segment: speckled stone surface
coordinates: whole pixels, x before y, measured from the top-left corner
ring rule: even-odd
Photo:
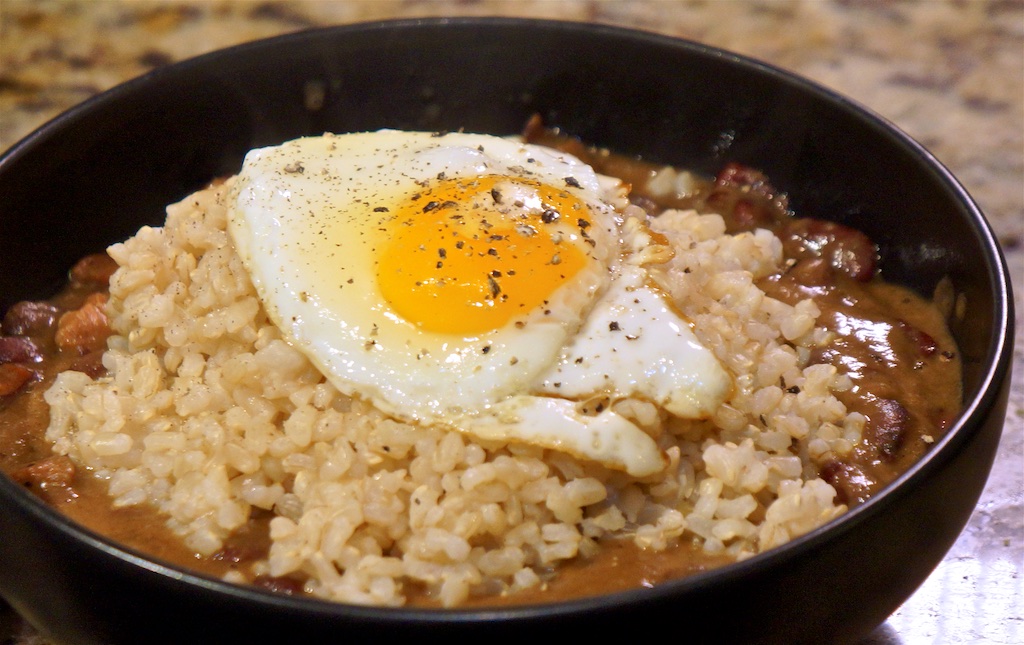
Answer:
[[[1024,0],[903,1],[865,0],[719,0],[715,1],[483,0],[311,0],[296,2],[216,1],[0,0],[0,152],[52,117],[103,90],[164,64],[241,42],[317,26],[383,18],[448,15],[511,15],[590,21],[635,27],[701,41],[785,67],[841,92],[887,118],[923,144],[958,177],[982,207],[1003,247],[1012,275],[1017,311],[1024,309]],[[1024,323],[1018,321],[1011,397],[1004,436],[990,482],[967,529],[932,576],[864,645],[1024,643]],[[45,641],[11,615],[0,611],[0,643],[42,645]]]

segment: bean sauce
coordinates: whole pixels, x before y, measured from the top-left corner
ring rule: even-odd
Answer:
[[[788,269],[757,284],[770,296],[791,304],[811,297],[822,312],[818,323],[831,331],[830,342],[814,351],[810,362],[831,364],[850,377],[853,387],[836,395],[849,410],[862,413],[867,420],[862,440],[849,456],[827,460],[818,474],[836,488],[838,501],[855,507],[904,472],[944,432],[960,410],[960,360],[942,314],[931,301],[881,278],[875,244],[863,233],[831,221],[798,216],[790,211],[788,200],[759,170],[729,163],[713,178],[694,178],[686,193],[654,191],[654,179],[664,167],[592,147],[532,120],[523,130],[526,140],[573,153],[601,173],[619,177],[632,186],[631,199],[654,216],[667,209],[686,208],[722,214],[730,233],[766,228],[781,238]],[[211,557],[199,558],[189,551],[148,505],[114,509],[103,483],[65,457],[54,455],[44,436],[50,413],[42,396],[57,373],[71,368],[98,377],[105,373],[101,355],[110,331],[103,309],[109,277],[117,266],[104,253],[85,257],[70,270],[68,287],[51,299],[17,303],[5,314],[0,331],[0,469],[69,517],[123,544],[167,561],[219,577],[266,557],[269,548],[268,517],[259,511]],[[599,555],[565,566],[547,583],[510,598],[482,596],[469,604],[544,601],[656,584],[726,563],[725,557],[707,555],[688,542],[658,553],[645,552],[622,541],[606,544]],[[303,593],[301,578],[252,578],[253,584],[285,594]],[[430,597],[412,592],[412,604],[432,605]]]
[[[839,502],[853,506],[866,500],[907,469],[946,431],[959,412],[963,395],[959,354],[944,317],[935,303],[905,288],[885,281],[879,272],[877,247],[867,235],[850,227],[827,220],[797,216],[790,209],[787,195],[777,189],[761,171],[735,163],[726,164],[714,178],[692,177],[687,192],[653,191],[654,178],[665,170],[663,166],[615,154],[588,145],[557,130],[545,128],[536,116],[524,128],[526,140],[572,153],[602,173],[619,177],[631,185],[631,199],[653,215],[670,208],[722,214],[728,232],[734,233],[761,228],[771,230],[782,242],[789,269],[757,283],[766,294],[792,305],[810,297],[822,312],[818,324],[830,331],[832,340],[814,353],[810,362],[832,364],[852,379],[853,388],[835,394],[848,410],[863,413],[867,420],[863,439],[850,457],[826,461],[819,475],[836,488]]]

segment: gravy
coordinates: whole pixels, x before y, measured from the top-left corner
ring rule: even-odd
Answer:
[[[791,268],[758,284],[771,296],[790,303],[812,297],[823,312],[819,323],[832,331],[832,341],[812,355],[812,362],[832,364],[850,376],[854,386],[838,396],[849,409],[863,413],[868,420],[862,441],[849,457],[832,459],[822,465],[820,476],[835,487],[841,501],[852,506],[862,502],[904,472],[946,429],[960,409],[960,366],[956,346],[937,307],[913,292],[885,282],[876,274],[874,245],[863,234],[829,222],[794,218],[784,197],[759,172],[732,164],[713,180],[702,181],[690,195],[658,196],[647,188],[656,168],[646,163],[599,151],[533,123],[525,130],[528,140],[571,151],[603,173],[618,175],[633,185],[634,200],[654,214],[668,208],[698,208],[722,213],[731,232],[767,227],[781,237]],[[171,563],[219,578],[267,555],[269,544],[267,516],[258,513],[211,558],[196,557],[167,527],[153,507],[113,508],[104,482],[52,452],[44,437],[50,411],[42,396],[57,373],[70,368],[102,375],[102,339],[84,332],[70,349],[55,342],[60,314],[81,309],[94,296],[105,297],[110,259],[91,255],[72,271],[68,289],[49,300],[31,304],[37,309],[7,312],[0,337],[0,367],[9,363],[32,375],[10,394],[0,394],[0,468],[73,520],[117,542]],[[605,543],[599,554],[560,568],[559,574],[535,588],[514,595],[490,594],[470,600],[470,606],[541,602],[655,585],[663,581],[703,571],[729,562],[685,543],[660,552],[646,552],[625,541]],[[301,593],[302,579],[253,579],[252,583],[283,593]],[[36,351],[25,358],[12,340],[5,351],[5,339],[28,338]],[[410,604],[428,606],[437,604],[428,594],[412,591]]]

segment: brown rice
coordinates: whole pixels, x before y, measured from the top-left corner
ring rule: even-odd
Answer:
[[[707,552],[741,559],[778,545],[841,514],[832,486],[817,478],[818,465],[832,456],[848,454],[860,437],[864,416],[848,412],[832,393],[851,386],[831,365],[807,365],[810,349],[825,341],[825,332],[814,324],[819,311],[809,299],[793,307],[764,295],[755,280],[782,270],[781,242],[767,231],[727,235],[721,216],[672,210],[652,219],[652,227],[670,238],[676,257],[655,276],[736,381],[735,393],[708,421],[682,421],[641,400],[618,401],[617,408],[657,438],[671,460],[667,471],[641,480],[560,454],[524,445],[484,444],[459,433],[398,423],[363,402],[343,396],[270,324],[225,230],[227,180],[169,207],[163,228],[147,228],[108,251],[121,267],[112,279],[108,311],[114,332],[103,360],[109,374],[96,380],[76,371],[61,374],[46,395],[52,414],[47,436],[56,448],[107,481],[115,506],[153,503],[192,550],[210,556],[258,509],[272,510],[270,557],[253,565],[252,575],[305,574],[310,594],[353,604],[403,605],[408,582],[433,590],[444,605],[453,607],[475,594],[534,587],[557,564],[596,551],[602,538],[621,537],[658,550],[680,540],[695,540]]]

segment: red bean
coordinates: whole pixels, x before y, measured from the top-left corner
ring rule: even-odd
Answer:
[[[756,169],[737,163],[733,162],[725,165],[716,176],[715,183],[720,186],[729,186],[742,188],[771,200],[776,197],[777,192],[764,173]]]
[[[31,338],[24,336],[0,336],[0,364],[11,363],[22,363],[37,362],[42,360],[42,353],[37,345]]]
[[[42,459],[19,469],[11,475],[14,480],[28,487],[46,491],[53,488],[68,488],[72,483],[76,473],[76,468],[71,459],[66,456],[59,455]]]
[[[6,396],[12,394],[17,391],[35,376],[35,372],[25,366],[14,363],[0,364],[0,396]]]
[[[934,338],[922,330],[900,319],[899,326],[909,339],[917,345],[921,355],[925,357],[933,355],[937,351],[938,345]]]
[[[111,276],[118,267],[115,261],[105,253],[86,255],[74,265],[69,274],[72,281],[80,283],[108,284]]]
[[[877,398],[875,403],[873,412],[868,415],[868,421],[865,428],[865,433],[870,444],[876,446],[881,460],[892,461],[897,458],[905,440],[910,420],[910,415],[906,408],[897,400],[885,398]]]
[[[4,333],[10,335],[26,335],[49,328],[55,323],[60,313],[60,309],[55,305],[41,301],[22,301],[13,305],[4,316],[0,329]]]
[[[796,258],[819,257],[827,259],[834,268],[859,281],[866,282],[874,276],[877,263],[877,248],[867,235],[855,229],[835,222],[810,218],[797,218],[787,221],[780,233],[787,256]]]
[[[77,358],[69,364],[69,369],[75,371],[87,374],[90,378],[95,379],[106,374],[106,369],[101,361],[104,353],[104,349],[97,349]]]

